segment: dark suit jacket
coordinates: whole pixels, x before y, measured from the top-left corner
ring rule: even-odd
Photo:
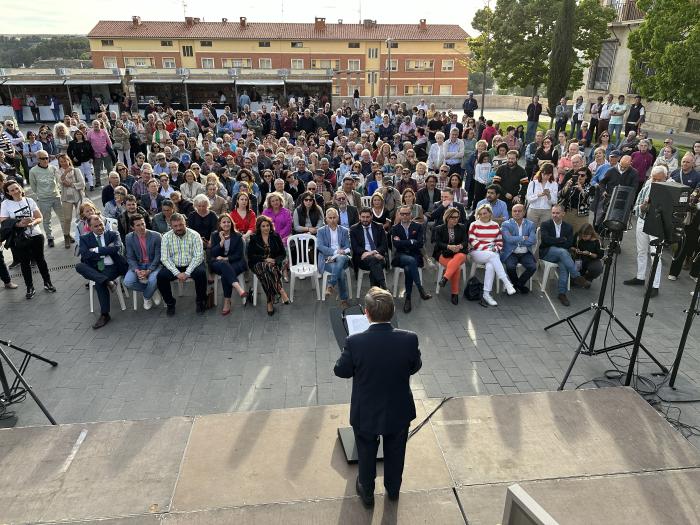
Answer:
[[[545,256],[550,247],[555,246],[568,250],[573,244],[574,231],[572,226],[568,223],[562,221],[561,231],[561,235],[558,239],[556,236],[556,231],[554,221],[550,219],[542,223],[540,227],[541,242],[539,248],[539,254],[540,258]]]
[[[447,208],[444,207],[442,203],[441,203],[436,206],[432,215],[436,227],[443,224],[443,216]],[[460,214],[460,218],[459,223],[463,225],[467,225],[467,216],[465,207],[461,203],[453,202],[451,206],[458,209]]]
[[[445,135],[445,141],[449,140],[450,135],[450,131],[452,127],[452,123],[450,122],[443,127],[443,131]],[[463,132],[463,127],[462,123],[458,122],[455,124],[459,131],[459,136],[461,139]]]
[[[433,195],[433,199],[431,200],[428,193],[427,188],[422,188],[417,192],[416,197],[416,202],[422,206],[424,213],[428,212],[432,203],[440,201],[440,190],[435,189]],[[432,215],[430,220],[434,220],[434,215]]]
[[[150,194],[147,193],[141,196],[140,203],[141,207],[148,212],[150,210],[151,200]],[[156,200],[157,210],[158,214],[161,210],[162,200],[163,202],[164,198],[161,194],[157,194]]]
[[[449,235],[447,226],[444,223],[433,230],[433,239],[434,248],[433,255],[436,260],[442,255],[450,259],[455,254],[447,249],[447,244],[461,244],[465,247],[462,253],[467,253],[469,245],[468,240],[468,231],[465,225],[457,223],[454,231],[455,239],[453,243],[449,243]]]
[[[344,349],[334,368],[335,375],[344,378],[353,378],[350,414],[350,424],[357,430],[374,434],[389,434],[396,433],[407,428],[416,416],[415,406],[409,383],[410,376],[420,370],[422,364],[417,335],[415,333],[393,328],[390,323],[371,324],[367,331],[350,336],[346,340]]]
[[[409,236],[407,239],[405,229],[400,223],[393,226],[390,231],[390,236],[392,242],[394,257],[392,260],[392,266],[399,266],[397,255],[404,254],[409,255],[417,259],[418,267],[423,267],[423,263],[422,250],[424,242],[423,237],[423,228],[421,224],[412,221],[409,225]],[[398,241],[393,237],[399,237]]]
[[[350,230],[350,237],[353,263],[357,272],[358,264],[362,255],[365,251],[365,245],[364,230],[361,223],[356,223]],[[388,251],[388,243],[386,234],[382,226],[374,222],[370,224],[372,237],[377,251],[386,258]]]
[[[211,234],[210,243],[210,262],[215,261],[217,257],[227,257],[229,263],[235,271],[239,274],[247,270],[247,264],[244,254],[245,244],[240,233],[233,232],[230,238],[228,255],[224,253],[224,249],[220,245],[221,240],[219,231],[216,231]]]
[[[102,256],[110,256],[119,269],[119,274],[125,274],[128,268],[128,264],[125,257],[120,253],[122,246],[121,240],[118,232],[105,230],[104,235],[105,246],[99,247],[95,236],[92,232],[85,234],[80,237],[79,250],[81,261],[97,270],[98,266],[98,262]],[[99,248],[97,253],[91,251],[92,248]]]
[[[348,204],[346,208],[347,215],[348,215],[349,227],[351,227],[359,222],[359,214],[358,209],[354,206]],[[335,205],[328,206],[338,210],[338,207]]]

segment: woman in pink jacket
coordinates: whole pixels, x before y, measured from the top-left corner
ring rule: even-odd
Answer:
[[[292,214],[283,204],[284,200],[283,196],[276,192],[272,192],[267,195],[263,214],[272,219],[276,233],[280,235],[285,246],[287,245],[287,240],[291,233],[293,224]]]
[[[103,167],[109,174],[113,169],[113,163],[108,148],[112,149],[112,143],[108,133],[102,126],[99,120],[93,120],[92,127],[87,133],[87,139],[90,143],[93,149],[94,155],[93,165],[94,169],[96,187],[101,187],[101,174]]]

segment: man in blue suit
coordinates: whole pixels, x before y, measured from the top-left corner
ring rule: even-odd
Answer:
[[[424,290],[418,269],[423,267],[423,260],[422,251],[424,240],[422,225],[411,220],[411,206],[401,206],[398,211],[400,222],[392,227],[391,234],[394,250],[394,255],[391,266],[403,268],[405,279],[405,298],[403,311],[408,314],[411,310],[411,298],[413,285],[415,282],[422,300],[429,300],[432,296]]]
[[[131,217],[133,231],[127,234],[125,241],[128,265],[129,269],[124,279],[124,285],[128,288],[143,293],[144,309],[149,310],[155,301],[156,306],[160,304],[160,296],[157,292],[157,276],[160,268],[161,246],[161,235],[154,231],[147,230],[144,217],[138,213]]]
[[[371,285],[386,289],[386,284],[384,270],[386,266],[388,251],[387,237],[383,227],[372,220],[372,210],[365,207],[360,210],[360,222],[350,228],[350,237],[353,261],[356,272],[360,269],[368,271]]]
[[[378,287],[372,287],[365,297],[365,314],[371,326],[364,332],[347,337],[343,351],[334,368],[335,376],[353,379],[350,413],[350,422],[353,428],[359,460],[359,473],[356,483],[356,489],[366,507],[374,505],[374,491],[376,472],[376,458],[380,434],[383,438],[384,462],[384,484],[389,500],[395,501],[399,497],[409,425],[416,416],[415,406],[410,386],[410,376],[419,371],[422,365],[417,335],[412,332],[394,329],[390,323],[394,313],[394,303],[391,293]]]
[[[342,308],[348,308],[348,285],[345,271],[348,267],[351,255],[349,232],[347,228],[339,225],[339,212],[334,208],[330,208],[325,212],[326,224],[317,231],[316,244],[318,252],[318,269],[321,277],[325,271],[330,274],[325,292],[326,295],[332,295],[337,284]]]
[[[521,204],[514,204],[511,211],[512,217],[501,225],[501,229],[504,245],[501,254],[501,259],[505,266],[509,279],[520,293],[525,294],[529,292],[526,284],[538,268],[533,252],[536,241],[536,230],[534,222],[524,217],[526,208]],[[518,264],[524,266],[525,270],[518,278],[517,269]]]
[[[109,292],[117,290],[113,279],[126,274],[127,264],[125,258],[121,255],[122,243],[118,232],[105,231],[104,224],[99,215],[90,216],[90,233],[85,234],[80,237],[79,249],[81,260],[76,266],[77,273],[89,280],[95,282],[95,287],[100,305],[101,314],[92,329],[98,329],[106,325],[110,320],[110,297]]]

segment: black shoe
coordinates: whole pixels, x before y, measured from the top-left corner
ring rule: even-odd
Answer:
[[[201,316],[202,314],[203,316],[206,310],[205,304],[202,302],[197,302],[196,307],[196,314]]]
[[[172,304],[166,304],[166,315],[170,317],[171,317],[175,315],[175,305],[174,303]]]
[[[57,291],[55,287],[52,285],[53,284],[49,282],[44,284],[44,290],[51,293],[55,293]]]
[[[562,293],[561,292],[558,296],[559,301],[565,306],[570,306],[570,302],[566,294]]]
[[[444,276],[439,282],[439,286],[444,288],[446,285],[448,281]]]
[[[523,285],[517,285],[515,287],[517,291],[524,295],[529,293],[529,289],[527,286]]]
[[[658,296],[659,294],[659,289],[657,288],[652,288],[650,295],[650,298],[653,298]]]
[[[635,278],[623,281],[623,284],[626,285],[640,286],[645,284],[645,281],[641,279]]]
[[[109,322],[111,318],[109,314],[102,314],[98,319],[93,325],[92,328],[94,329],[98,329],[103,327]]]
[[[420,296],[422,300],[428,300],[432,298],[432,296],[430,293],[426,292],[424,288],[422,287],[418,287],[418,289]]]
[[[32,299],[36,292],[33,286],[29,287],[28,286],[25,296],[27,300]]]
[[[356,480],[356,491],[360,497],[363,505],[367,508],[372,508],[374,505],[374,494],[367,494],[366,492],[360,483],[358,477]]]
[[[273,305],[271,310],[267,310],[267,312],[268,316],[272,316],[274,315],[276,310],[274,306],[275,305]]]
[[[457,294],[451,294],[451,303],[454,305],[458,305],[459,299],[459,295]]]
[[[12,269],[19,266],[20,265],[20,261],[18,260],[13,260],[13,261],[9,266],[9,267],[7,268]]]
[[[412,309],[411,300],[411,298],[410,297],[406,297],[404,302],[403,309],[404,313],[410,313]]]
[[[47,239],[48,247],[53,248],[55,246],[54,239],[52,238]]]

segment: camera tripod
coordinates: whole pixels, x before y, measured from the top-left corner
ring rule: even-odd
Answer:
[[[604,302],[611,269],[620,250],[620,240],[623,232],[611,232],[612,236],[606,248],[603,260],[604,270],[599,294],[597,302],[567,317],[545,327],[545,331],[564,323],[567,323],[578,340],[579,344],[560,384],[557,390],[563,390],[565,385],[580,354],[595,356],[632,345],[646,353],[655,364],[662,370],[665,375],[669,370],[657,360],[641,342],[641,333],[643,329],[643,322],[646,317],[654,314],[647,314],[648,300],[650,296],[650,289],[648,289],[642,311],[640,325],[636,335],[631,332]],[[612,321],[625,332],[630,339],[613,345],[596,348],[596,341],[602,313],[609,316]],[[573,321],[578,317],[593,310],[593,316],[582,334]],[[660,246],[656,251],[652,265],[651,276],[655,275],[661,253]]]
[[[8,341],[0,340],[0,401],[8,405],[19,402],[24,399],[27,392],[37,404],[52,425],[57,425],[57,423],[30,386],[23,376],[27,368],[32,357],[49,364],[54,367],[59,364],[42,356],[28,351],[12,344]],[[4,350],[3,346],[17,351],[23,354],[23,357],[19,367],[16,366]],[[3,361],[15,375],[14,381],[9,384],[3,365]]]

